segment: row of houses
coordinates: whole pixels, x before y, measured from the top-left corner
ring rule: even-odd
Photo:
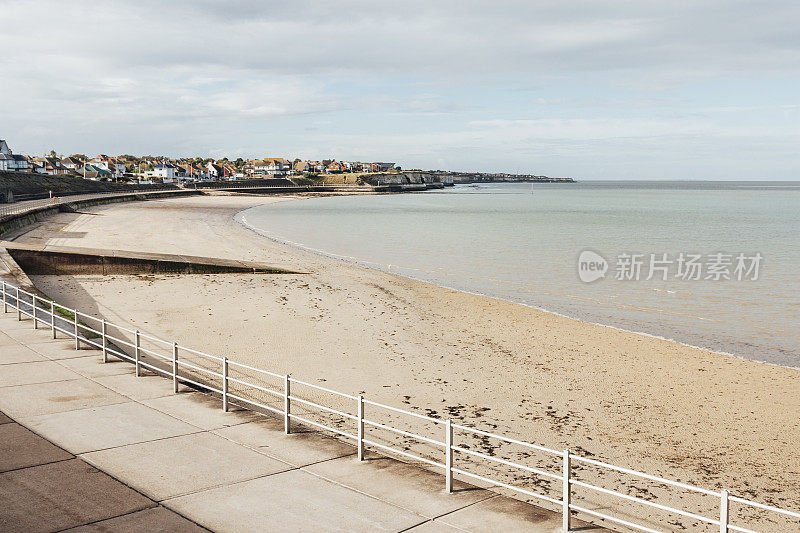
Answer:
[[[121,179],[126,173],[126,168],[124,164],[107,156],[98,156],[88,161],[84,161],[74,157],[68,157],[62,158],[54,156],[46,156],[38,157],[13,153],[5,140],[0,139],[0,170],[9,171],[37,173],[51,175],[74,174],[82,175],[87,178],[98,179]]]
[[[245,176],[240,169],[229,163],[208,161],[205,165],[199,165],[191,163],[175,163],[168,161],[162,161],[155,165],[151,171],[146,171],[143,175],[147,178],[155,178],[164,182],[183,181],[231,180],[236,179],[240,179]]]
[[[230,180],[275,176],[286,176],[308,174],[331,174],[353,172],[384,172],[393,168],[395,163],[375,162],[371,163],[329,160],[292,160],[280,157],[248,160],[239,159],[234,163],[227,160],[208,160],[201,163],[196,159],[170,159],[166,158],[122,156],[115,157],[102,154],[92,158],[70,156],[61,158],[53,156],[33,157],[25,155],[13,154],[5,140],[0,140],[0,170],[41,173],[50,175],[69,174],[80,175],[88,179],[122,179],[153,180],[166,182],[181,181]]]
[[[0,170],[8,171],[29,172],[35,172],[53,174],[58,174],[67,173],[57,157],[33,157],[25,155],[13,153],[5,140],[0,139]]]
[[[329,174],[355,172],[384,172],[395,167],[394,163],[376,162],[371,163],[344,161],[328,160],[317,161],[296,159],[292,161],[282,158],[269,158],[260,160],[248,160],[243,167],[245,176],[288,175],[311,173],[325,173]]]

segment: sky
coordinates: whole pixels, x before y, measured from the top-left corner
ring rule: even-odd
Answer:
[[[329,0],[307,1],[233,0],[0,1],[0,134],[16,153],[152,154],[169,156],[326,158],[394,162],[404,168],[527,173],[581,179],[624,179],[799,180],[800,171],[800,1],[617,1]]]

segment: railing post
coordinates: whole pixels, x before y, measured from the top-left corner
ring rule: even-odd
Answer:
[[[21,307],[19,293],[19,289],[17,286],[15,295],[16,305],[17,311],[18,321],[22,321],[21,314]]]
[[[364,400],[363,395],[358,395],[357,414],[358,418],[357,423],[358,424],[357,431],[358,440],[357,447],[357,456],[359,461],[364,461]]]
[[[38,326],[36,314],[36,296],[32,294],[32,311],[33,323],[33,327],[35,330],[38,329]]]
[[[445,491],[452,494],[453,488],[453,433],[452,420],[448,419],[446,422],[445,451],[446,486]]]
[[[105,319],[102,319],[101,324],[101,329],[102,343],[101,341],[102,349],[102,362],[107,364],[108,360],[107,339],[107,324]]]
[[[75,350],[80,350],[79,337],[78,316],[77,309],[76,309],[74,313],[74,328],[75,346]]]
[[[570,450],[566,449],[563,453],[563,462],[562,473],[563,477],[562,496],[562,527],[564,531],[570,531],[570,498],[571,494],[570,479],[571,466],[570,461]]]
[[[135,373],[136,377],[141,377],[140,356],[140,334],[139,330],[135,330]]]
[[[176,342],[173,342],[172,364],[173,370],[172,374],[173,381],[173,392],[178,394],[178,346]]]
[[[228,380],[229,368],[227,356],[223,358],[222,373],[222,390],[223,410],[228,413],[228,389],[229,385]]]
[[[286,435],[291,433],[290,420],[290,375],[286,373],[284,381],[284,426]]]
[[[721,496],[720,507],[720,533],[728,533],[729,529],[729,490],[722,490],[720,496]]]
[[[51,300],[50,304],[51,324],[51,328],[53,339],[56,339],[56,335],[57,335],[56,331],[55,322],[55,304]]]

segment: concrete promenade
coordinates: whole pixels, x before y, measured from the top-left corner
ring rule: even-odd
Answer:
[[[134,377],[133,366],[123,362],[102,363],[98,350],[74,350],[74,341],[62,338],[52,341],[49,329],[34,330],[31,319],[16,320],[16,313],[0,314],[0,412],[0,453],[0,530],[55,531],[76,528],[82,531],[254,531],[511,531],[560,532],[561,515],[459,482],[454,494],[444,494],[442,476],[389,458],[368,454],[368,461],[356,462],[352,446],[310,430],[284,435],[281,421],[245,411],[222,412],[218,401],[187,388],[174,395],[171,381],[157,376]],[[575,530],[601,531],[575,520]]]

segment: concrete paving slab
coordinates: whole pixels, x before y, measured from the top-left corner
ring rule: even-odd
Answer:
[[[0,346],[0,365],[12,364],[28,362],[43,361],[47,361],[47,358],[25,346],[18,344],[15,340],[12,344]]]
[[[30,318],[23,314],[23,320],[17,320],[17,311],[9,307],[9,313],[2,313],[2,304],[0,304],[0,327],[4,333],[9,334],[14,331],[32,330],[33,326]]]
[[[3,365],[0,375],[0,387],[24,385],[76,379],[82,376],[53,361],[38,361],[36,362],[29,362],[7,365]]]
[[[168,415],[134,402],[130,402],[20,419],[21,422],[44,437],[76,454],[188,434],[198,432],[198,428],[180,421]]]
[[[64,412],[72,410],[126,402],[130,400],[129,399],[85,378],[81,379],[10,387],[0,387],[0,409],[16,419],[51,413]]]
[[[127,368],[129,372],[110,376],[96,378],[95,381],[112,390],[136,400],[145,400],[174,395],[172,380],[160,376],[150,375],[142,376],[137,378],[134,373],[134,366],[128,363],[119,363],[119,368]],[[108,363],[101,366],[108,366],[114,363]]]
[[[407,530],[403,533],[453,533],[464,532],[465,530],[453,527],[435,520],[430,520]]]
[[[400,531],[418,524],[424,519],[408,511],[334,484],[302,471],[294,470],[288,472],[200,492],[169,500],[164,505],[192,518],[211,530],[221,532],[282,531],[349,532]]]
[[[86,356],[60,360],[60,364],[84,376],[93,378],[123,374],[133,374],[134,368],[131,364],[113,359],[106,363],[102,363],[99,352],[96,354],[87,353]],[[78,353],[84,353],[83,351]]]
[[[36,434],[20,424],[14,423],[0,424],[0,472],[65,460],[75,457],[74,456]]]
[[[25,345],[34,351],[50,359],[56,360],[80,357],[92,356],[100,357],[100,351],[95,349],[89,349],[82,343],[82,350],[75,350],[74,345],[74,339],[65,339],[62,333],[57,340],[46,337],[49,333],[44,334],[40,330],[36,340],[25,342]]]
[[[265,417],[264,419],[217,430],[212,432],[226,438],[294,466],[304,466],[323,461],[352,455],[356,453],[355,447],[335,439],[313,432],[306,431],[294,433],[288,435],[284,434],[283,419],[279,420]]]
[[[208,430],[212,430],[258,420],[260,416],[256,413],[239,409],[227,413],[222,410],[221,399],[197,392],[181,392],[181,393],[144,401],[142,403],[199,427]],[[169,380],[161,378],[166,382]]]
[[[77,458],[13,471],[0,474],[0,512],[3,530],[34,532],[57,531],[137,511],[155,505],[152,501]]]
[[[3,331],[10,337],[18,342],[25,344],[42,342],[51,339],[49,330],[49,326],[46,326],[42,323],[39,324],[39,329],[34,329],[32,319],[27,318],[20,322],[3,322]],[[65,340],[62,333],[62,342]]]
[[[142,532],[155,533],[198,533],[207,532],[208,530],[172,511],[160,506],[153,508],[147,509],[122,516],[67,530],[68,533],[138,533]]]
[[[283,471],[292,467],[210,433],[200,433],[88,453],[81,456],[87,461],[153,498],[160,500],[222,485],[251,479]]]
[[[444,476],[387,457],[378,457],[359,462],[355,458],[348,457],[315,464],[302,469],[334,482],[414,512],[428,518],[433,518],[496,495],[493,493],[458,481],[454,482],[454,492],[450,494],[444,492]]]
[[[13,420],[3,413],[0,412],[0,425],[10,423],[14,422],[13,421]]]
[[[560,512],[552,512],[503,495],[472,505],[439,518],[438,522],[472,532],[479,533],[494,533],[498,531],[509,532],[550,532],[554,533],[563,531]],[[584,533],[608,531],[602,528],[596,527],[574,519],[574,528]]]
[[[0,320],[0,348],[5,346],[18,345],[17,341],[5,334],[2,330],[6,320]],[[0,309],[2,309],[2,305],[0,305]]]

